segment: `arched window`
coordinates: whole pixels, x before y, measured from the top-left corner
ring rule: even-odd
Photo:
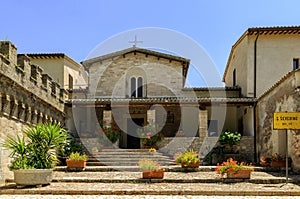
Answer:
[[[139,98],[143,97],[143,78],[141,77],[135,78],[137,77],[131,77],[130,82],[130,90],[131,94],[130,92],[132,98]]]
[[[131,84],[130,89],[131,93],[131,97],[135,98],[136,96],[136,79],[137,78],[133,77],[131,78],[131,82],[130,86]]]
[[[138,81],[136,82],[138,82],[137,86],[138,85],[137,89],[138,93],[137,91],[137,96],[138,98],[143,97],[143,78],[142,77],[138,77]]]

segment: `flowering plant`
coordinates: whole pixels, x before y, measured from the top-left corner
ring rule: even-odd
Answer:
[[[116,142],[119,138],[121,134],[122,131],[120,129],[114,120],[112,120],[110,124],[111,125],[108,125],[104,127],[102,127],[103,131],[106,136],[112,143],[116,143]]]
[[[150,159],[143,159],[139,160],[139,166],[142,171],[156,171],[161,170],[161,168],[159,164],[157,162]]]
[[[157,142],[161,141],[163,137],[163,135],[157,131],[156,125],[152,122],[142,128],[139,128],[137,131],[138,134],[142,141],[143,145],[148,146],[155,146]]]
[[[286,160],[285,156],[278,153],[273,153],[275,154],[264,156],[263,155],[260,159],[260,164],[263,166],[270,166],[271,162],[278,161]]]
[[[274,161],[279,161],[287,159],[285,157],[285,156],[278,153],[274,153],[273,155],[272,153],[271,160]]]
[[[236,173],[241,170],[248,170],[252,171],[254,170],[252,165],[247,164],[244,162],[239,163],[231,158],[230,158],[225,162],[224,162],[221,164],[218,163],[216,169],[214,170],[218,171],[216,172],[222,176],[229,171],[234,171],[232,172]]]
[[[260,159],[260,164],[263,166],[270,166],[271,160],[272,162],[271,156],[262,156]]]
[[[179,152],[174,155],[174,160],[176,163],[177,164],[183,164],[185,166],[189,166],[187,165],[198,163],[196,162],[200,161],[198,153],[194,152],[192,149],[190,150],[183,152],[185,153]]]

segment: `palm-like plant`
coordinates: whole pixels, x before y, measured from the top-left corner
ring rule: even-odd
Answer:
[[[9,136],[3,146],[12,151],[9,157],[13,158],[11,169],[26,169],[30,168],[41,169],[53,168],[58,159],[56,155],[58,150],[63,148],[68,141],[68,134],[66,130],[62,128],[59,124],[39,124],[24,131],[24,135],[27,139],[19,137],[18,135],[16,140]]]

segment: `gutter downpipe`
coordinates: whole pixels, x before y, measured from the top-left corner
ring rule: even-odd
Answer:
[[[254,102],[253,111],[253,116],[254,134],[254,162],[258,163],[257,162],[258,158],[257,147],[257,123],[256,121],[257,117],[257,112],[256,110],[257,106],[257,102]],[[253,93],[253,97],[256,98],[257,92],[256,94],[257,84],[257,50],[257,41],[260,33],[258,30],[254,43],[254,81],[253,79],[254,83],[253,88],[254,89]]]

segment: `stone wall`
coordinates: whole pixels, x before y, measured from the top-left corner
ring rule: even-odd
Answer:
[[[212,149],[216,146],[220,146],[219,145],[218,141],[217,143],[218,137],[207,137],[203,139],[204,138],[194,137],[175,137],[171,138],[165,137],[158,145],[161,151],[167,154],[172,157],[175,154],[180,151],[182,152],[185,150],[193,149],[194,151],[199,152],[201,159],[203,159],[210,151]],[[242,136],[241,140],[234,147],[234,151],[238,151],[239,161],[254,162],[254,147],[253,145],[254,141],[254,137],[252,136]]]
[[[159,58],[155,56],[132,52],[122,56],[115,57],[111,59],[94,63],[90,66],[89,71],[90,76],[89,83],[90,97],[94,98],[93,94],[103,97],[111,97],[112,95],[116,97],[126,97],[130,96],[130,77],[135,76],[139,76],[143,77],[145,86],[144,95],[149,97],[158,96],[175,96],[179,94],[175,92],[180,92],[183,86],[182,63],[178,61],[170,61],[169,59]]]
[[[14,136],[18,134],[21,134],[24,129],[33,124],[49,122],[59,122],[64,124],[65,120],[64,107],[64,102],[67,96],[67,94],[64,89],[60,89],[59,85],[53,81],[51,77],[46,74],[42,74],[42,68],[36,65],[32,65],[26,55],[17,55],[17,48],[10,42],[6,41],[4,42],[0,42],[0,118],[0,140],[1,144],[5,140],[7,136]],[[0,145],[1,163],[0,169],[4,172],[1,175],[0,183],[12,173],[8,171],[9,157],[8,159],[9,152],[5,151]]]
[[[300,71],[293,71],[287,75],[276,84],[267,92],[262,96],[259,99],[257,107],[258,113],[258,145],[259,157],[267,155],[271,155],[275,153],[285,154],[286,149],[285,130],[273,130],[273,116],[274,112],[300,112],[300,98],[299,93],[296,88],[300,85],[297,85],[296,77],[300,72]],[[296,172],[300,172],[300,145],[298,144],[300,141],[299,131],[289,130],[288,133],[288,149],[289,155],[292,159],[293,170]]]

